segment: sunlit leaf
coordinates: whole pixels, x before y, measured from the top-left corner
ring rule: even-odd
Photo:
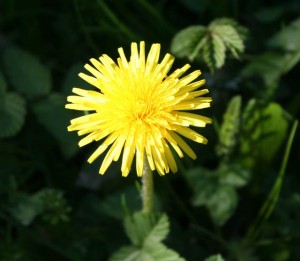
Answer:
[[[110,257],[109,261],[136,261],[141,260],[141,251],[137,246],[131,245],[123,247],[120,249]]]
[[[207,30],[204,26],[198,25],[200,26],[191,26],[184,29],[178,32],[175,36],[172,41],[171,48],[171,52],[176,56],[181,58],[184,57],[188,57],[189,60],[194,60],[195,58],[198,54],[201,48],[205,45],[207,40],[205,36],[206,36]]]
[[[219,254],[215,255],[213,255],[205,259],[205,261],[225,261],[225,259],[223,259],[223,257]]]
[[[126,217],[124,225],[125,225],[126,232],[132,243],[136,245],[149,244],[162,241],[167,235],[169,231],[169,224],[167,216],[165,214],[161,215],[148,214],[140,212],[136,212],[131,216]]]
[[[236,59],[244,50],[244,42],[246,34],[246,29],[233,20],[228,18],[220,18],[222,19],[217,19],[212,22],[206,27],[201,25],[197,26],[192,26],[182,30],[174,36],[171,46],[171,50],[174,55],[178,57],[186,57],[191,61],[197,58],[205,61],[211,72],[213,72],[224,65],[226,56],[226,50],[229,50]]]
[[[216,26],[214,30],[217,34],[219,34],[224,42],[225,46],[229,49],[234,56],[235,58],[239,58],[239,54],[243,52],[245,47],[244,46],[243,40],[241,36],[238,33],[235,28],[229,25],[218,25],[220,26]]]
[[[160,243],[153,243],[153,244],[143,247],[139,248],[135,246],[127,246],[122,248],[114,254],[113,255],[109,260],[110,261],[182,261],[186,260],[182,258],[179,255],[179,254]]]
[[[204,60],[207,64],[212,72],[217,68],[218,68],[222,67],[225,61],[225,52],[226,50],[225,45],[222,39],[219,35],[215,34],[212,33],[210,37],[207,39],[209,39],[203,48],[203,58]]]

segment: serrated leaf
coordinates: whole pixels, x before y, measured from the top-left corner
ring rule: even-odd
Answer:
[[[36,98],[47,95],[50,91],[51,87],[51,78],[50,71],[43,65],[40,62],[36,57],[25,51],[15,47],[8,47],[4,52],[3,57],[4,67],[11,83],[16,90],[21,93],[26,97],[30,99]]]
[[[225,259],[223,259],[223,257],[219,254],[215,255],[213,255],[205,259],[205,261],[225,261]]]
[[[184,29],[180,31],[176,34],[172,40],[171,47],[171,52],[176,56],[180,58],[186,57],[191,61],[195,59],[201,49],[206,43],[207,38],[205,37],[207,32],[207,31],[206,27],[202,26],[198,25],[200,26],[191,26]]]
[[[238,33],[235,28],[229,25],[219,25],[214,28],[214,32],[218,34],[222,39],[227,48],[229,49],[236,59],[237,57],[238,59],[240,52],[241,54],[244,50],[244,45],[243,41],[241,37]]]
[[[160,243],[153,243],[144,247],[145,251],[153,258],[148,260],[159,261],[184,261],[185,259],[179,256],[179,254],[173,250],[172,250],[168,248],[164,245]]]
[[[167,216],[165,214],[161,215],[152,214],[148,214],[141,212],[137,212],[130,216],[126,217],[124,224],[127,236],[129,237],[132,243],[136,245],[149,244],[162,241],[166,237],[169,232],[169,224]]]
[[[212,72],[213,72],[218,68],[222,67],[224,63],[225,59],[225,50],[226,52],[225,46],[221,38],[217,35],[213,33],[211,35],[206,42],[206,43],[203,48],[203,58],[206,63]]]
[[[156,222],[153,226],[151,230],[147,236],[144,241],[144,244],[151,245],[155,242],[159,242],[165,239],[167,236],[169,232],[169,222],[168,218],[166,214],[161,214],[163,215],[160,215]]]
[[[9,92],[11,93],[8,93],[4,94],[4,105],[2,109],[1,111],[0,109],[0,138],[10,137],[15,135],[19,132],[23,125],[25,120],[26,109],[24,100],[21,96],[16,93]]]
[[[229,156],[232,152],[234,148],[237,143],[237,133],[239,132],[240,122],[241,99],[241,96],[234,96],[230,101],[227,107],[226,111],[223,116],[223,121],[220,129],[219,136],[219,143],[217,147],[217,151],[220,156],[225,155],[225,156]]]
[[[178,253],[168,248],[164,245],[160,243],[153,243],[155,244],[148,245],[144,247],[139,248],[135,246],[127,246],[122,248],[113,255],[109,260],[110,261],[183,261],[186,259],[181,258]]]
[[[219,68],[223,66],[225,59],[225,53],[226,49],[224,43],[222,39],[219,35],[215,34],[212,34],[212,43],[214,47],[214,56],[216,67],[217,68]]]
[[[268,162],[273,158],[286,136],[288,126],[288,122],[280,105],[276,103],[271,103],[264,107],[260,107],[255,100],[251,100],[248,104],[243,114],[243,134],[241,137],[240,146],[240,150],[243,156],[243,164],[248,167],[252,167],[259,162],[256,160]]]
[[[60,148],[65,157],[70,157],[74,155],[78,150],[77,139],[76,134],[67,132],[67,126],[68,126],[73,114],[64,108],[66,100],[64,96],[57,93],[53,93],[45,99],[33,104],[33,110],[39,122],[55,137],[58,142]]]
[[[130,245],[132,246],[127,246],[123,247],[120,249],[110,257],[109,261],[131,261],[140,260],[140,249],[136,246]]]
[[[242,40],[245,40],[247,36],[248,32],[248,29],[245,27],[240,25],[236,20],[230,18],[222,17],[224,18],[219,18],[212,21],[209,25],[209,27],[213,28],[214,27],[225,26],[229,26],[235,29],[238,34]]]
[[[193,190],[193,194],[192,203],[195,206],[205,206],[207,207],[214,222],[218,225],[223,225],[230,217],[233,213],[237,205],[238,198],[234,187],[220,182],[220,177],[222,173],[218,169],[215,171],[211,171],[200,168],[189,170],[186,176],[189,183]]]

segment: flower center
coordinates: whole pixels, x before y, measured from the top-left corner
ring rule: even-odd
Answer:
[[[150,113],[149,106],[150,105],[143,100],[141,99],[134,104],[133,109],[133,116],[135,120],[138,120],[145,121],[148,117]]]

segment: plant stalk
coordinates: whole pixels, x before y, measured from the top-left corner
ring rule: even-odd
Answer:
[[[153,209],[153,175],[152,177],[153,174],[151,170],[148,162],[147,159],[145,159],[144,164],[142,176],[142,191],[141,193],[143,205],[143,210],[141,210],[145,213],[151,213]]]

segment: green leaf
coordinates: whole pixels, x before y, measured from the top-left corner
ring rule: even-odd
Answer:
[[[244,51],[244,41],[246,33],[244,27],[238,25],[234,20],[225,18],[214,20],[208,27],[200,26],[192,26],[178,32],[172,40],[171,49],[172,53],[178,57],[186,57],[192,61],[197,58],[203,59],[212,72],[224,65],[227,48],[237,58],[240,53]]]
[[[128,189],[120,191],[109,196],[102,200],[100,204],[100,207],[103,212],[104,213],[109,216],[118,219],[123,219],[124,217],[124,211],[122,208],[122,204],[121,200],[123,196],[124,197],[126,201],[126,205],[130,211],[136,211],[141,208],[140,198],[136,196],[137,194],[137,190],[135,186],[132,186],[128,188]]]
[[[225,46],[221,38],[217,35],[212,33],[210,37],[208,39],[206,43],[203,48],[203,58],[206,63],[212,72],[213,72],[218,68],[222,67],[225,61],[225,50],[226,52]]]
[[[69,111],[64,108],[66,102],[66,98],[62,95],[57,93],[53,93],[44,99],[39,102],[33,104],[33,110],[39,122],[55,137],[59,144],[61,150],[65,157],[70,157],[74,155],[78,151],[77,138],[76,133],[68,133],[67,128],[72,117],[76,115]]]
[[[4,107],[5,94],[7,87],[7,86],[6,82],[2,73],[0,71],[0,113],[1,111]]]
[[[206,35],[207,31],[206,27],[200,25],[198,26],[191,26],[184,29],[178,32],[174,37],[171,44],[171,52],[176,56],[180,58],[187,57],[191,61],[195,59],[201,49],[206,43]]]
[[[129,237],[132,243],[139,246],[143,244],[150,244],[161,241],[166,238],[166,237],[169,232],[169,224],[167,216],[165,214],[159,215],[152,214],[148,214],[141,212],[137,212],[130,216],[126,217],[124,224],[127,236]]]
[[[79,87],[83,89],[90,89],[91,87],[92,86],[77,75],[84,70],[84,64],[78,63],[73,65],[72,65],[67,72],[65,78],[63,82],[62,89],[63,94],[68,95],[70,95],[71,92],[73,87]]]
[[[71,208],[68,206],[66,201],[63,195],[62,191],[61,191],[54,189],[47,189],[47,188],[40,191],[33,196],[38,199],[42,202],[43,208],[43,219],[53,225],[54,225],[62,221],[64,222],[69,220],[68,213],[70,212]]]
[[[141,260],[140,258],[141,252],[139,247],[131,245],[129,246],[122,247],[121,249],[120,249],[110,257],[109,261],[134,261]]]
[[[272,48],[273,50],[256,57],[255,59],[244,68],[241,74],[243,78],[249,78],[254,80],[259,77],[263,82],[263,88],[260,88],[260,96],[266,100],[270,100],[274,94],[278,86],[279,81],[281,76],[290,71],[295,65],[299,63],[300,59],[300,19],[298,19],[280,31],[271,38],[268,43],[268,46]]]
[[[5,93],[3,98],[4,100],[4,105],[2,109],[1,111],[0,109],[0,138],[11,137],[17,134],[21,129],[24,123],[25,119],[26,110],[25,103],[24,99],[19,95],[15,93],[9,92],[11,93]]]
[[[288,125],[288,121],[284,114],[284,111],[278,103],[271,103],[263,107],[259,106],[256,100],[250,100],[243,114],[243,126],[240,144],[240,149],[243,159],[244,166],[248,167],[252,167],[256,164],[260,164],[262,161],[269,162],[274,156],[284,140],[286,136]]]
[[[208,209],[213,220],[217,225],[222,225],[230,218],[234,211],[237,205],[238,199],[237,194],[234,188],[230,186],[226,185],[219,185],[215,186],[211,185],[208,187],[202,187],[202,191],[196,194],[195,195],[192,202],[194,206],[200,206],[205,205]]]
[[[22,224],[26,226],[30,225],[34,220],[39,215],[43,214],[43,219],[51,223],[51,224],[55,224],[61,221],[67,221],[68,217],[67,215],[70,210],[65,200],[61,191],[53,189],[49,189],[45,188],[32,195],[22,194],[18,194],[17,198],[10,209],[10,212],[14,218],[15,218]]]
[[[275,35],[268,41],[268,45],[273,48],[277,48],[284,51],[289,52],[300,52],[300,18],[296,20],[286,27],[285,27]]]
[[[215,67],[218,68],[222,67],[224,65],[225,59],[225,53],[226,49],[224,43],[222,39],[219,35],[215,34],[212,34],[212,41],[214,52]]]
[[[160,243],[153,243],[155,244],[148,245],[145,247],[139,248],[135,246],[126,246],[122,248],[113,255],[109,260],[110,261],[184,261],[184,259],[179,256],[179,254],[172,250],[167,248],[166,246]]]
[[[222,172],[218,170],[214,171],[209,171],[201,168],[197,168],[189,171],[186,176],[189,183],[193,189],[194,195],[191,203],[195,206],[206,206],[214,222],[218,225],[222,225],[230,218],[234,211],[237,205],[238,197],[234,187],[220,182],[220,177],[222,174]]]
[[[179,256],[176,252],[168,248],[159,241],[165,239],[169,231],[169,226],[168,217],[164,214],[148,214],[141,212],[136,212],[131,216],[127,216],[124,223],[125,229],[128,236],[134,245],[128,246],[122,248],[113,255],[109,260],[112,261],[120,261],[128,260],[135,261],[142,261],[146,260],[153,261],[183,261],[184,259]]]
[[[225,261],[225,259],[223,259],[223,257],[219,254],[215,255],[213,255],[205,259],[205,261]]]
[[[247,38],[248,33],[248,29],[246,27],[242,26],[236,21],[230,18],[222,17],[224,18],[220,18],[216,19],[210,23],[209,27],[214,28],[214,27],[219,28],[217,27],[222,28],[223,25],[224,26],[229,26],[235,30],[239,36],[243,41]],[[220,25],[221,27],[219,27]]]
[[[18,220],[19,222],[25,226],[26,226],[30,225],[37,216],[42,213],[44,207],[43,204],[39,198],[40,197],[25,195],[27,194],[19,194],[17,199],[16,201],[10,209],[10,212],[14,218]]]
[[[149,232],[147,236],[144,240],[144,244],[151,245],[155,242],[159,242],[165,239],[167,236],[169,232],[169,222],[168,218],[166,214],[161,214],[163,215],[160,215],[150,231]]]
[[[250,171],[237,164],[231,165],[223,164],[218,168],[219,178],[220,184],[227,185],[229,185],[236,188],[239,188],[244,186],[249,182],[250,178]]]
[[[227,48],[229,49],[236,59],[237,58],[238,58],[240,53],[242,53],[243,52],[245,47],[244,46],[243,40],[236,30],[235,29],[235,28],[229,25],[219,25],[214,28],[214,32],[218,34],[219,34]]]
[[[233,151],[237,143],[237,135],[239,131],[240,125],[240,120],[241,100],[241,96],[234,96],[230,101],[227,107],[226,111],[223,116],[223,122],[220,129],[219,136],[219,143],[217,147],[217,153],[221,156],[226,155],[224,156],[229,156]]]
[[[148,260],[159,261],[184,261],[185,259],[179,256],[179,254],[173,250],[172,250],[168,248],[164,245],[160,243],[152,243],[154,244],[149,244],[144,248],[146,253],[153,258]]]
[[[42,65],[36,57],[25,51],[15,47],[9,47],[4,51],[3,58],[4,66],[6,70],[8,76],[11,83],[16,90],[21,93],[27,98],[31,99],[36,98],[47,95],[50,91],[51,87],[51,78],[50,71],[46,67]]]
[[[260,96],[265,100],[270,100],[274,94],[278,86],[279,82],[281,76],[286,73],[290,70],[299,62],[300,58],[300,48],[298,52],[276,53],[266,53],[261,55],[257,57],[244,68],[241,73],[241,77],[248,79],[254,79],[260,78],[262,81],[262,86],[259,91]],[[257,86],[254,87],[257,93]]]

